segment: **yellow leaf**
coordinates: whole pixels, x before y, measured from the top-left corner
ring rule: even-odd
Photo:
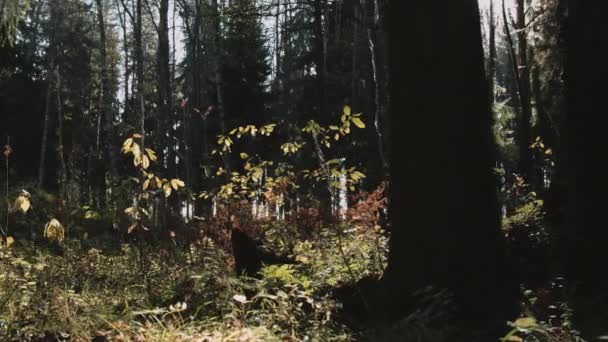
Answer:
[[[133,138],[127,138],[123,143],[122,149],[123,153],[127,153],[131,151],[131,149],[133,142]]]
[[[524,317],[516,320],[513,325],[516,327],[524,329],[531,328],[537,326],[537,324],[535,318],[531,317]]]
[[[13,237],[9,236],[6,239],[6,244],[7,248],[10,248],[14,242],[15,241]]]
[[[85,213],[84,218],[87,219],[98,219],[100,217],[99,213],[96,212],[92,210],[87,210]]]
[[[305,256],[298,255],[295,259],[297,259],[295,260],[301,262],[305,264],[309,263],[309,259]]]
[[[150,166],[150,158],[149,160],[148,156],[144,155],[142,157],[142,166],[145,170],[146,169]]]
[[[172,189],[170,184],[169,183],[165,183],[163,186],[163,189],[165,197],[169,197],[171,194]]]
[[[248,154],[246,153],[240,153],[240,157],[241,159],[245,159],[248,158]]]
[[[44,237],[48,239],[46,240],[52,241],[56,241],[61,242],[64,238],[64,228],[59,221],[54,218],[53,217],[45,226],[44,233]]]
[[[19,210],[24,213],[25,213],[29,210],[30,206],[31,205],[30,200],[26,195],[22,194],[20,195],[19,195],[15,201],[14,208],[13,206],[13,211]]]
[[[133,160],[134,166],[137,166],[142,163],[142,160],[141,155],[137,154],[139,155],[135,155]]]
[[[129,207],[125,209],[124,208],[124,213],[128,214],[133,212],[134,211],[134,207]]]
[[[160,178],[156,177],[155,176],[156,185],[159,190],[162,186],[162,182]]]
[[[150,179],[146,179],[143,184],[143,189],[144,191],[148,189],[150,183]]]
[[[348,116],[351,115],[351,107],[347,105],[345,105],[343,109],[343,113]]]
[[[359,128],[363,129],[364,128],[366,127],[364,123],[361,119],[357,117],[353,117],[352,120],[353,124]]]
[[[132,224],[132,225],[128,227],[128,229],[127,233],[129,234],[136,228],[138,224],[136,223]]]
[[[142,138],[142,135],[137,133],[132,135],[134,136],[132,137],[137,138]]]
[[[171,182],[171,186],[172,186],[174,190],[178,190],[181,187],[185,186],[185,183],[179,179],[172,179]]]
[[[149,148],[147,148],[145,149],[150,159],[150,160],[155,161],[157,160],[157,157],[155,152]]]

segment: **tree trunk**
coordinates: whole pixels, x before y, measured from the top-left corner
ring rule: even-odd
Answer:
[[[162,160],[166,160],[167,156],[164,150],[167,141],[166,134],[171,123],[172,111],[171,69],[170,66],[170,48],[168,19],[169,13],[169,0],[160,0],[159,14],[158,35],[157,66],[158,73],[157,78],[157,110],[155,119],[156,123],[155,133],[156,139],[155,143],[159,148],[158,152],[162,154]]]
[[[59,70],[55,65],[56,92],[57,110],[57,142],[58,161],[60,166],[59,173],[59,186],[60,192],[59,192],[62,203],[69,202],[68,186],[67,181],[67,170],[64,151],[63,136],[63,110],[61,94],[61,80]]]
[[[46,160],[48,145],[48,139],[50,128],[51,130],[50,124],[52,100],[52,95],[53,79],[52,74],[55,68],[55,27],[56,14],[53,6],[51,4],[50,11],[50,16],[49,20],[51,27],[49,42],[47,74],[47,86],[45,100],[45,107],[43,129],[41,143],[41,148],[39,161],[38,180],[38,186],[44,190],[46,171]]]
[[[359,31],[359,22],[361,17],[360,12],[361,3],[353,1],[353,20],[352,37],[353,35],[352,44],[352,55],[351,78],[351,96],[350,103],[353,108],[359,108],[358,93],[358,86],[359,78],[358,65]]]
[[[137,85],[139,112],[140,128],[142,151],[145,149],[145,123],[144,90],[144,63],[142,39],[143,33],[142,27],[143,23],[142,10],[142,0],[136,0],[136,19],[134,31],[136,44],[135,48],[137,77]]]
[[[520,109],[517,131],[517,141],[519,153],[518,173],[525,178],[528,183],[533,182],[532,154],[529,146],[531,142],[530,128],[531,108],[529,92],[530,84],[530,80],[527,62],[527,46],[525,32],[522,28],[525,28],[525,15],[523,15],[523,0],[518,0],[518,6],[517,10],[518,14],[518,22],[517,24],[518,34],[517,54],[509,27],[504,0],[502,2],[502,14],[504,27],[512,64],[514,77],[516,82],[518,98],[517,98]]]
[[[127,22],[126,24],[127,16],[127,10],[125,5],[122,12],[120,11],[120,7],[117,2],[117,11],[120,23],[122,30],[123,48],[123,52],[124,66],[123,64],[124,72],[124,109],[123,114],[125,119],[129,110],[129,81],[130,77],[129,58],[128,40],[127,29]]]
[[[97,15],[100,38],[101,72],[101,80],[102,84],[101,91],[101,95],[99,112],[104,122],[104,130],[106,159],[109,163],[110,184],[117,179],[118,175],[116,164],[116,155],[115,138],[113,126],[113,116],[111,108],[112,104],[112,95],[110,89],[109,79],[106,35],[105,22],[102,0],[96,0],[97,8]],[[101,179],[99,180],[100,188],[100,199],[105,199],[105,172],[99,172]],[[99,159],[102,156],[98,155]]]
[[[530,84],[530,72],[528,56],[527,31],[525,15],[525,7],[524,0],[517,0],[517,34],[518,58],[517,69],[519,73],[520,85],[519,89],[521,110],[521,115],[519,131],[520,143],[519,149],[520,153],[519,166],[519,172],[526,177],[528,182],[533,185],[535,181],[532,153],[529,147],[532,141],[531,132],[531,118],[532,114],[531,107]]]
[[[324,120],[328,115],[326,105],[326,96],[325,92],[326,84],[326,56],[323,17],[325,2],[324,0],[314,0],[313,9],[313,18],[314,22],[313,26],[314,44],[314,56],[316,73],[317,91],[317,106],[316,121],[323,124],[328,120]]]
[[[607,55],[608,38],[605,33],[608,29],[607,24],[597,2],[589,1],[569,1],[567,24],[567,43],[565,73],[567,108],[566,119],[562,136],[563,145],[561,162],[565,165],[565,176],[567,180],[567,211],[565,244],[568,248],[565,252],[567,259],[566,269],[572,283],[578,284],[577,293],[588,300],[592,300],[594,304],[581,305],[580,310],[575,306],[575,322],[582,324],[597,322],[595,329],[605,328],[605,323],[608,319],[608,310],[605,297],[608,281],[604,275],[603,268],[608,262],[606,247],[608,243],[608,231],[605,224],[605,214],[608,210],[608,201],[605,196],[608,191],[608,179],[605,174],[605,169],[599,166],[598,156],[605,156],[605,130],[606,124],[605,93],[601,85],[608,76]],[[585,339],[591,340],[592,330],[588,330]]]
[[[378,63],[376,53],[376,45],[374,39],[374,32],[379,28],[379,16],[377,0],[373,0],[374,10],[373,19],[373,27],[368,26],[367,30],[367,34],[370,53],[370,59],[372,67],[372,73],[374,85],[374,97],[375,105],[374,122],[377,138],[378,152],[380,157],[382,174],[383,179],[387,180],[389,169],[389,164],[385,153],[383,127],[381,122],[381,118],[384,111],[381,93],[381,86],[379,76]],[[361,5],[365,5],[365,0],[363,0]]]
[[[605,196],[608,191],[608,180],[605,175],[605,171],[598,162],[598,156],[605,155],[605,130],[606,124],[605,93],[602,85],[608,74],[607,55],[608,38],[605,34],[608,30],[608,26],[603,16],[599,3],[591,1],[569,1],[567,24],[567,41],[565,73],[567,108],[566,119],[562,136],[564,143],[561,162],[565,165],[565,172],[567,191],[566,233],[564,243],[570,248],[565,250],[566,272],[572,284],[576,284],[576,294],[580,302],[575,302],[573,319],[576,329],[584,332],[583,339],[594,340],[600,334],[606,335],[605,323],[608,319],[608,307],[605,294],[608,283],[602,268],[608,261],[606,250],[608,243],[608,231],[605,224],[605,214],[608,210],[608,201]]]
[[[216,111],[218,115],[221,135],[226,133],[226,127],[223,94],[223,86],[222,71],[220,61],[222,57],[222,53],[221,42],[222,40],[220,22],[220,15],[217,0],[211,0],[212,12],[212,42],[213,54],[212,59],[215,82],[216,98]],[[224,166],[228,173],[229,174],[231,170],[228,156],[222,155]]]
[[[413,303],[412,292],[430,285],[451,290],[461,318],[480,323],[495,323],[499,328],[518,311],[516,305],[517,285],[510,279],[505,258],[504,240],[501,235],[495,179],[491,171],[495,163],[495,151],[491,130],[492,117],[488,99],[488,88],[485,75],[477,1],[443,1],[440,6],[436,3],[393,0],[390,7],[391,84],[391,121],[400,134],[391,134],[394,156],[398,152],[404,158],[395,157],[391,164],[392,181],[390,195],[391,234],[389,264],[386,275],[392,312],[395,318],[401,317]],[[438,83],[450,91],[437,91]]]
[[[42,135],[41,144],[41,148],[39,160],[38,181],[38,186],[42,189],[44,189],[44,185],[46,168],[46,158],[48,143],[48,135],[50,128],[50,114],[52,102],[52,81],[49,77],[47,80],[47,86],[45,100],[45,107],[43,128]],[[50,67],[54,67],[52,61]]]
[[[492,106],[495,102],[495,85],[496,63],[497,52],[496,47],[496,30],[495,15],[494,10],[493,1],[490,2],[489,19],[489,45],[488,70],[488,79],[490,99]]]

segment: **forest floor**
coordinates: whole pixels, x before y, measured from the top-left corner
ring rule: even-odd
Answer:
[[[315,210],[302,210],[303,216],[284,221],[263,220],[247,223],[258,235],[264,248],[289,257],[294,263],[265,265],[254,277],[237,276],[230,238],[227,234],[193,239],[193,232],[223,226],[228,215],[218,214],[217,222],[209,221],[198,227],[183,227],[182,233],[141,231],[131,234],[98,228],[112,225],[103,216],[91,214],[90,208],[72,213],[70,229],[61,239],[48,239],[53,236],[47,231],[44,237],[31,228],[40,225],[33,216],[22,216],[13,222],[11,241],[5,240],[0,246],[0,341],[346,341],[496,341],[500,336],[505,341],[582,341],[572,323],[572,311],[562,279],[543,276],[544,282],[522,288],[521,314],[510,322],[498,322],[498,326],[473,330],[455,316],[449,294],[432,288],[422,289],[416,294],[420,304],[397,322],[388,323],[383,319],[387,301],[382,280],[388,257],[388,236],[378,223],[382,199],[373,193],[352,208],[344,221],[324,222]],[[547,265],[546,251],[547,241],[536,200],[530,200],[504,222],[503,229],[520,279],[530,279]],[[584,328],[595,336],[603,332],[601,317],[594,314],[605,301],[597,298],[581,305],[588,314]]]
[[[381,231],[366,231],[351,229],[346,236],[329,230],[321,231],[318,239],[297,242],[293,248],[296,265],[266,265],[257,278],[237,277],[233,271],[234,263],[232,256],[210,240],[188,251],[176,245],[171,248],[136,247],[129,244],[107,243],[113,239],[106,235],[84,241],[68,239],[59,244],[53,242],[17,240],[10,249],[4,248],[0,251],[0,297],[2,308],[0,319],[0,339],[4,341],[376,341],[488,341],[488,336],[475,338],[476,333],[449,324],[449,299],[440,292],[427,291],[420,293],[426,304],[395,324],[387,326],[377,321],[373,323],[365,313],[378,295],[377,282],[386,264],[386,240]],[[541,321],[542,315],[551,315],[532,305],[524,313],[535,313],[539,318],[523,317],[504,327],[504,333],[513,333],[506,341],[523,341],[522,336],[529,336],[530,341],[579,341],[565,321],[562,328]],[[105,246],[101,250],[91,246]]]

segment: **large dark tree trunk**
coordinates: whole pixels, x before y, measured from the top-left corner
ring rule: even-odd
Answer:
[[[409,293],[429,285],[451,290],[462,317],[477,321],[492,320],[500,325],[518,310],[513,302],[517,292],[506,267],[504,242],[500,232],[495,179],[491,171],[495,162],[495,151],[491,130],[491,115],[484,66],[478,6],[476,0],[434,2],[393,0],[388,10],[390,23],[389,39],[391,52],[391,123],[399,134],[391,134],[393,157],[391,164],[391,235],[389,265],[386,275],[394,315],[400,316],[412,301]]]
[[[608,244],[608,232],[605,221],[605,216],[608,211],[608,180],[605,170],[598,161],[606,155],[605,128],[606,117],[605,94],[601,85],[608,76],[608,72],[606,48],[608,44],[608,28],[603,13],[595,1],[575,1],[569,0],[567,26],[567,46],[565,67],[567,107],[566,124],[561,137],[566,136],[561,162],[567,166],[565,175],[567,179],[567,232],[564,243],[572,248],[566,251],[567,259],[567,273],[572,283],[577,283],[578,294],[585,298],[590,299],[593,305],[575,307],[575,321],[582,324],[597,323],[604,331],[588,331],[588,333],[605,333],[605,323],[608,319],[606,292],[608,285],[608,279],[605,275],[605,266],[608,262],[608,254],[605,249]]]

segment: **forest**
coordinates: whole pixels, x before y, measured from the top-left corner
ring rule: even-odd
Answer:
[[[603,81],[608,79],[606,47],[608,26],[595,0],[0,0],[0,341],[228,341],[581,342],[608,341],[608,278],[603,273],[608,263],[607,178],[601,162],[606,154]]]

